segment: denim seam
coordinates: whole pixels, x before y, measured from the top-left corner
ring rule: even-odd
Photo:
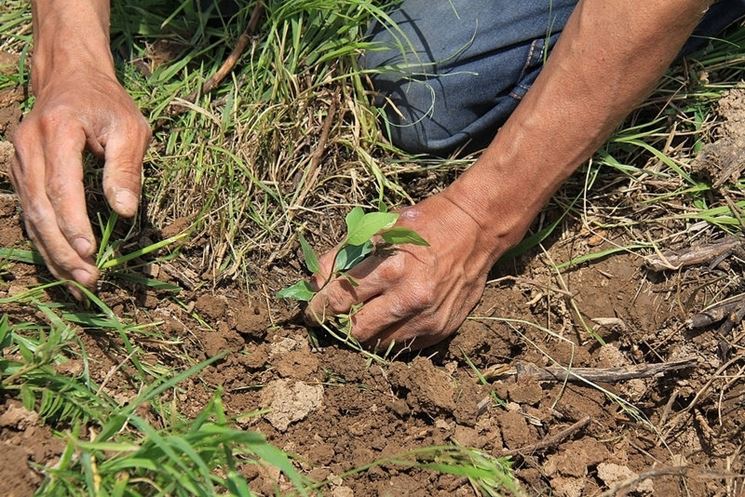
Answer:
[[[525,63],[518,78],[517,77],[518,81],[522,80],[526,72],[532,61],[534,52],[536,47],[537,43],[543,40],[536,39],[531,42],[529,52]]]

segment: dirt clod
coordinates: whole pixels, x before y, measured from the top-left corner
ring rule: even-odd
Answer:
[[[332,497],[354,497],[354,493],[352,489],[350,487],[344,486],[340,486],[335,488],[332,492]]]
[[[557,497],[582,497],[585,484],[582,479],[564,477],[560,476],[551,480],[551,483]]]
[[[636,478],[637,474],[628,467],[613,463],[604,462],[599,464],[597,468],[597,472],[598,476],[605,484],[609,486]],[[652,479],[646,479],[637,484],[635,488],[638,493],[642,495],[654,495],[654,485]]]
[[[508,411],[500,414],[498,417],[499,424],[501,428],[502,438],[506,447],[513,449],[519,448],[528,445],[534,441],[534,435],[531,431],[524,416],[516,411]]]
[[[717,188],[728,182],[733,182],[739,179],[745,165],[745,89],[737,88],[729,91],[718,103],[718,112],[722,120],[718,130],[718,140],[706,145],[692,165],[693,171],[703,176]]]
[[[261,394],[261,404],[271,410],[265,417],[278,431],[286,431],[290,424],[301,420],[308,416],[311,412],[319,408],[322,404],[324,391],[322,385],[309,385],[303,382],[299,381],[293,383],[287,380],[274,380],[265,386]]]
[[[539,403],[543,397],[543,391],[539,383],[535,379],[528,377],[529,378],[519,380],[517,383],[513,384],[508,387],[509,395],[510,400],[516,403],[534,405]]]
[[[268,314],[264,306],[257,304],[252,304],[247,302],[243,302],[233,309],[233,325],[236,331],[240,333],[253,336],[259,338],[263,338],[266,334],[266,330],[268,326],[269,322]]]
[[[223,317],[227,309],[227,303],[225,299],[217,296],[207,294],[203,294],[196,300],[195,307],[198,311],[213,320],[217,320]]]
[[[455,407],[453,381],[444,370],[434,366],[430,360],[422,357],[417,357],[408,367],[401,363],[394,363],[390,370],[390,377],[392,384],[407,393],[406,398],[408,404],[411,409],[418,412],[423,412],[433,416],[443,412],[450,413]]]
[[[9,497],[29,497],[33,495],[38,485],[41,480],[40,476],[31,470],[28,465],[28,454],[20,447],[10,445],[6,443],[0,442],[0,494]]]
[[[19,430],[24,430],[28,427],[39,424],[39,415],[35,412],[26,410],[25,408],[14,402],[9,404],[5,412],[0,417],[0,427],[10,427]]]
[[[285,378],[290,378],[306,380],[310,378],[319,368],[319,361],[317,357],[310,352],[302,351],[292,351],[285,354],[278,356],[278,360],[274,363],[274,367],[281,376]]]

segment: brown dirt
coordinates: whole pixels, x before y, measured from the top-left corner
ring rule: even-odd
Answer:
[[[26,410],[15,401],[9,401],[2,404],[0,418],[0,495],[11,497],[27,497],[32,495],[42,480],[42,476],[33,469],[29,464],[51,465],[55,463],[65,447],[61,439],[54,437],[49,427],[42,424],[36,413]]]
[[[702,471],[737,473],[745,470],[738,452],[745,428],[745,388],[737,378],[715,381],[715,387],[704,389],[722,363],[717,354],[719,338],[715,329],[692,333],[682,325],[689,314],[707,304],[707,293],[699,291],[700,282],[712,280],[706,268],[694,268],[678,275],[662,277],[644,272],[641,256],[620,255],[565,272],[564,279],[584,320],[614,318],[613,324],[594,327],[609,345],[602,346],[581,330],[565,296],[550,290],[558,285],[542,260],[529,260],[517,275],[526,282],[490,284],[479,306],[454,339],[422,356],[395,361],[388,366],[370,365],[362,355],[333,344],[312,348],[305,329],[286,311],[270,314],[264,306],[265,297],[228,289],[180,294],[188,308],[169,303],[165,295],[153,294],[138,303],[137,292],[104,284],[98,294],[120,314],[141,323],[162,320],[165,335],[183,340],[183,351],[198,359],[225,353],[225,357],[200,377],[184,383],[185,393],[177,398],[182,411],[192,416],[209,401],[213,387],[222,386],[228,413],[239,418],[242,427],[262,432],[276,445],[298,456],[302,467],[312,478],[323,479],[380,458],[422,446],[458,443],[499,455],[503,450],[518,449],[551,437],[589,414],[592,423],[554,446],[513,457],[518,474],[529,495],[588,496],[657,466],[687,465]],[[532,378],[509,379],[486,386],[480,384],[464,357],[480,368],[522,360],[541,365],[559,364],[592,367],[613,367],[690,355],[700,357],[700,368],[673,377],[602,386],[634,403],[651,423],[645,427],[593,386],[536,382]],[[416,496],[474,495],[466,480],[385,465],[339,483],[331,495]],[[8,471],[9,488],[23,496],[40,481],[27,462],[49,463],[59,453],[48,427],[33,425],[0,428],[1,457],[13,459],[0,467]],[[727,482],[693,476],[661,476],[638,483],[636,495],[716,496]],[[111,352],[116,337],[83,333],[93,379],[101,383],[122,359]],[[23,244],[16,205],[1,204],[0,244]],[[9,264],[12,281],[0,284],[0,297],[37,282],[45,275],[24,264]],[[107,380],[106,392],[123,402],[135,395],[130,371],[123,367]],[[279,481],[275,472],[246,470],[254,490],[267,493]],[[556,243],[548,250],[556,260],[566,260],[582,241],[576,235]],[[161,361],[177,364],[176,354],[148,344],[141,344]],[[503,323],[499,318],[521,319],[550,327],[556,337],[528,325]],[[260,418],[239,416],[261,408],[271,408],[271,413]],[[507,403],[505,408],[483,401],[493,392]],[[197,323],[190,312],[197,312],[210,328]],[[741,326],[729,340],[738,341],[745,331]],[[685,408],[703,391],[693,410]],[[743,269],[732,256],[729,267]],[[23,309],[17,307],[10,316],[23,316]],[[711,293],[725,283],[711,283]]]
[[[184,353],[198,360],[223,354],[223,358],[197,378],[186,381],[174,400],[181,411],[192,417],[209,401],[215,388],[221,386],[226,409],[246,429],[261,431],[273,443],[298,457],[300,468],[315,480],[331,479],[333,496],[474,496],[466,479],[386,465],[340,481],[335,474],[412,448],[453,443],[476,447],[495,455],[550,439],[580,419],[590,415],[590,424],[545,448],[526,451],[512,458],[527,495],[589,496],[656,468],[683,467],[679,476],[662,473],[634,484],[631,495],[702,496],[739,495],[744,482],[726,476],[745,472],[742,448],[745,443],[745,387],[742,370],[743,324],[724,337],[715,328],[692,331],[684,325],[691,313],[744,289],[732,276],[743,274],[743,261],[733,254],[716,268],[694,267],[660,276],[643,269],[643,257],[624,253],[565,271],[560,283],[543,257],[522,257],[513,268],[500,271],[518,279],[491,283],[476,310],[452,340],[415,358],[401,358],[388,365],[370,364],[364,356],[322,338],[323,345],[316,348],[293,310],[259,292],[249,294],[235,287],[210,290],[192,269],[188,280],[203,285],[198,291],[187,289],[178,296],[187,308],[170,300],[167,294],[104,282],[98,294],[118,315],[140,323],[163,322],[162,331],[178,345],[175,350],[155,341],[140,344],[153,360],[179,367]],[[596,387],[511,378],[482,386],[468,362],[480,369],[526,361],[542,366],[614,367],[690,356],[699,358],[699,367],[667,377],[599,386],[633,403],[647,422],[638,421]],[[8,421],[17,404],[4,399],[0,411],[0,463],[0,495],[30,495],[40,479],[27,463],[51,464],[60,453],[59,440],[34,419]],[[113,334],[80,332],[90,359],[91,378],[122,403],[137,393],[131,374],[113,345],[121,345]],[[547,250],[553,260],[561,263],[580,253],[610,248],[609,243],[570,225]],[[24,245],[17,205],[12,196],[0,194],[0,247]],[[16,293],[49,277],[43,270],[13,262],[0,280],[0,297]],[[253,466],[244,470],[256,492],[270,496],[280,479],[275,471]],[[159,278],[182,285],[185,268],[162,268]],[[17,306],[2,310],[15,319],[40,319]],[[608,344],[603,346],[579,325],[580,317]],[[241,416],[268,407],[272,413],[259,417]],[[730,356],[720,357],[721,343],[730,343]],[[502,407],[488,401],[492,392],[506,403]],[[501,318],[531,322],[553,331],[549,334],[537,327]],[[273,292],[277,285],[270,277],[264,282]]]
[[[11,89],[0,90],[0,138],[4,137],[10,137],[21,118],[22,114],[20,103],[24,100],[24,94],[22,88],[9,88]],[[0,74],[6,73],[11,70],[15,70],[18,65],[18,55],[6,52],[0,50]]]
[[[745,89],[739,88],[729,91],[718,103],[718,111],[720,122],[716,132],[717,140],[705,146],[697,160],[693,164],[693,170],[698,173],[718,187],[729,182],[735,182],[740,179],[745,166]]]

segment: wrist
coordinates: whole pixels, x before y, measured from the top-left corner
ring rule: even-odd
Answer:
[[[533,184],[522,172],[519,165],[508,166],[498,159],[491,159],[485,153],[470,169],[448,187],[443,194],[478,225],[478,244],[485,251],[490,265],[494,264],[504,252],[520,242],[535,217],[540,211],[546,200],[540,193],[541,188],[533,188]]]
[[[92,1],[80,2],[74,0],[67,2],[33,2],[34,28],[34,47],[32,61],[31,83],[34,93],[38,96],[52,81],[85,72],[95,71],[105,76],[115,78],[113,59],[109,47],[109,19],[108,2]]]

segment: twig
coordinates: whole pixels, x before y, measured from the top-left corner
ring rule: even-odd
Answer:
[[[557,445],[574,433],[582,429],[589,424],[591,420],[590,416],[585,416],[585,417],[559,432],[536,443],[528,445],[515,449],[503,450],[500,455],[514,455],[541,450]]]
[[[744,243],[741,239],[733,237],[727,237],[722,240],[712,244],[689,247],[685,249],[677,251],[671,251],[663,254],[653,255],[646,258],[645,265],[650,270],[655,271],[676,270],[686,266],[701,264],[708,262],[732,251]]]
[[[745,475],[736,473],[726,472],[703,471],[699,469],[688,466],[663,466],[646,471],[622,481],[605,491],[595,496],[598,497],[612,497],[623,491],[635,488],[640,483],[647,479],[668,476],[686,477],[701,480],[708,479],[723,480],[741,478],[745,477]]]
[[[729,332],[739,321],[743,319],[742,310],[745,306],[745,292],[715,304],[693,315],[687,322],[688,326],[692,329],[703,328],[728,319],[732,322],[731,327],[721,331]]]
[[[489,382],[507,377],[515,376],[519,379],[523,377],[531,377],[539,381],[557,382],[570,381],[605,383],[613,383],[635,379],[661,376],[669,372],[685,369],[695,366],[699,361],[695,358],[689,358],[664,363],[642,364],[625,367],[607,368],[576,368],[554,367],[540,367],[532,363],[518,362],[515,367],[506,369],[499,366],[493,366],[482,373]]]
[[[319,166],[325,152],[336,111],[337,104],[335,96],[329,107],[327,115],[323,122],[319,140],[311,156],[306,176],[307,179],[304,184],[302,189],[294,203],[295,206],[302,205],[303,201],[314,185],[317,180],[320,170]],[[290,214],[294,211],[291,209]]]
[[[254,33],[263,14],[263,5],[260,1],[254,8],[251,14],[247,27],[239,37],[234,47],[231,52],[217,71],[196,90],[187,95],[182,101],[186,101],[190,104],[194,104],[200,96],[208,93],[215,89],[228,75],[232,71],[245,50],[249,44]],[[181,114],[189,110],[187,106],[177,100],[171,102],[166,113],[167,117],[171,118]],[[159,128],[166,122],[166,118],[161,118],[155,124],[154,128]]]

